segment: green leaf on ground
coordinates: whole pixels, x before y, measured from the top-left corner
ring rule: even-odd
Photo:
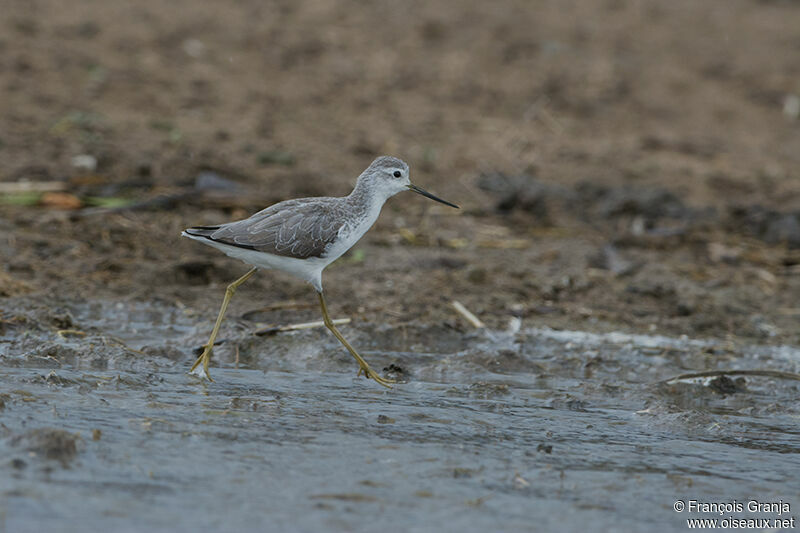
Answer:
[[[33,206],[38,204],[41,198],[42,194],[41,192],[31,191],[29,192],[25,192],[10,194],[6,194],[0,195],[0,204],[4,205],[27,206]]]

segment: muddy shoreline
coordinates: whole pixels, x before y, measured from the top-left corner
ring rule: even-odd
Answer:
[[[406,11],[384,3],[250,1],[198,7],[190,2],[40,2],[11,2],[0,22],[0,491],[0,531],[304,531],[641,530],[644,526],[683,532],[689,515],[672,510],[676,499],[788,501],[799,510],[797,409],[800,333],[800,110],[796,3],[775,1],[576,2],[416,3]],[[184,227],[236,220],[286,198],[348,194],[358,172],[383,153],[409,161],[413,182],[462,206],[459,212],[407,194],[389,200],[373,230],[324,273],[331,316],[352,319],[341,330],[371,364],[402,381],[390,392],[355,376],[355,364],[334,338],[321,329],[254,335],[256,330],[320,320],[312,288],[281,273],[259,273],[237,290],[213,362],[214,383],[201,383],[185,373],[211,330],[225,287],[248,267],[179,236]],[[762,375],[721,375],[664,383],[674,375],[712,370],[769,371]],[[456,300],[486,325],[480,330],[453,309]]]
[[[797,467],[796,381],[748,376],[721,387],[710,379],[660,383],[690,367],[762,368],[795,370],[800,352],[792,347],[718,345],[712,342],[643,335],[597,334],[547,329],[521,329],[464,334],[418,331],[411,339],[444,341],[434,353],[363,350],[376,368],[402,368],[404,381],[389,391],[354,376],[353,364],[332,339],[312,330],[241,341],[239,368],[223,356],[212,384],[187,375],[187,363],[168,358],[175,340],[134,353],[87,338],[56,341],[44,352],[4,357],[3,433],[3,523],[10,532],[51,526],[63,531],[153,529],[157,530],[274,529],[374,530],[373,517],[393,531],[411,528],[456,530],[500,526],[507,530],[526,530],[541,522],[560,527],[633,530],[655,519],[668,530],[682,531],[686,524],[671,508],[672,500],[694,494],[724,494],[731,498],[789,499],[798,486],[792,474]],[[185,344],[197,334],[188,328],[178,340]],[[367,331],[369,338],[380,338],[380,331]],[[628,501],[639,501],[633,513]]]

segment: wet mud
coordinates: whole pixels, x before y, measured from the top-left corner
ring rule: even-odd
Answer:
[[[691,370],[772,368],[776,373],[796,371],[800,350],[786,346],[745,345],[651,335],[607,334],[537,328],[513,318],[506,329],[470,331],[415,329],[405,332],[406,351],[387,351],[386,332],[368,325],[341,328],[359,344],[370,363],[403,380],[390,391],[355,376],[355,364],[323,329],[280,333],[265,337],[234,330],[220,346],[212,384],[187,375],[190,349],[206,333],[176,307],[124,308],[113,302],[76,303],[63,309],[86,335],[6,330],[4,337],[0,492],[4,495],[0,516],[7,531],[65,531],[150,529],[175,531],[271,529],[375,531],[565,528],[634,530],[655,520],[663,530],[685,530],[683,518],[672,510],[672,501],[695,494],[724,494],[728,498],[785,499],[800,489],[795,473],[800,466],[796,400],[800,383],[790,377],[725,376],[665,381]],[[115,311],[158,326],[142,337],[134,320],[121,329],[113,320]],[[43,348],[31,351],[19,348],[33,342]],[[238,367],[231,345],[238,345]]]

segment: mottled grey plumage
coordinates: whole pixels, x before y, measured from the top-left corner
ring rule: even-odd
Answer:
[[[345,197],[317,197],[289,200],[275,204],[245,219],[216,226],[200,226],[187,229],[186,233],[219,243],[281,256],[301,259],[326,257],[326,253],[335,242],[346,223],[356,227],[359,218],[366,210],[375,189],[366,182],[377,172],[389,169],[408,169],[407,164],[398,158],[387,156],[378,157],[359,177],[356,186],[350,195]]]
[[[286,257],[305,259],[311,257],[324,257],[326,251],[336,239],[341,228],[346,220],[345,198],[320,197],[284,201],[273,205],[245,219],[213,227],[196,227],[185,230],[191,235],[201,236],[215,242]]]

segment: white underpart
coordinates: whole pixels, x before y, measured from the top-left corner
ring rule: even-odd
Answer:
[[[353,219],[342,227],[339,231],[337,238],[326,250],[324,260],[327,261],[326,266],[340,257],[362,238],[365,233],[370,229],[377,219],[387,198],[379,198],[371,202],[367,210],[363,212],[358,219]]]
[[[356,243],[372,226],[379,216],[381,209],[387,198],[382,194],[373,195],[373,200],[362,216],[342,226],[334,243],[328,247],[324,257],[300,259],[276,255],[228,245],[210,240],[204,237],[191,235],[183,231],[182,235],[218,249],[229,256],[261,269],[267,270],[272,269],[285,272],[311,283],[318,292],[322,292],[322,271],[330,264],[340,257]]]

